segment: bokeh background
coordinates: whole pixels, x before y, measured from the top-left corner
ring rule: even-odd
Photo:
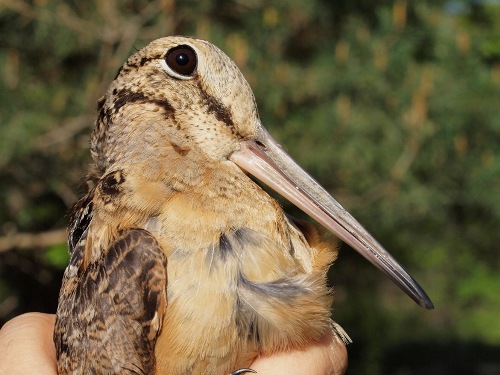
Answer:
[[[65,232],[67,210],[84,191],[83,178],[90,162],[88,137],[93,124],[96,103],[127,56],[152,40],[165,35],[186,34],[210,40],[234,59],[254,89],[262,119],[275,138],[396,256],[425,288],[437,306],[433,312],[421,309],[357,254],[344,245],[330,275],[337,296],[332,315],[351,335],[349,374],[500,374],[500,1],[320,0],[145,1],[139,0],[82,1],[72,0],[0,0],[0,322],[26,311],[54,312],[62,273],[67,259]],[[301,217],[301,212],[284,202],[285,209]]]

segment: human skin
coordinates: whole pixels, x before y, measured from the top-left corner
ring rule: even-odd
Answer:
[[[15,318],[6,323],[0,331],[0,375],[6,374],[17,375],[36,373],[50,375],[56,375],[56,354],[52,338],[55,320],[55,315],[38,313],[26,313]],[[347,367],[347,352],[343,343],[327,335],[321,342],[310,346],[304,350],[294,350],[284,353],[279,353],[269,357],[261,357],[255,360],[251,367],[260,375],[278,375],[282,374],[291,375],[299,374],[330,375],[343,375]]]

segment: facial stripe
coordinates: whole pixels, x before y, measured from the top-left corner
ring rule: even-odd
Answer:
[[[146,101],[147,97],[143,93],[139,92],[132,91],[128,89],[121,89],[117,92],[116,97],[117,99],[114,101],[113,108],[114,113],[116,113],[126,104],[138,102],[142,103]]]
[[[205,103],[209,112],[214,114],[216,119],[226,124],[227,126],[234,127],[234,124],[232,119],[230,110],[222,103],[214,97],[208,94],[199,82],[198,85],[202,99]]]
[[[174,117],[175,111],[174,107],[169,103],[167,99],[152,99],[147,96],[141,92],[136,92],[129,89],[121,89],[114,93],[117,99],[113,102],[113,113],[117,113],[122,107],[128,104],[135,103],[151,103],[163,109],[164,113],[167,118]]]

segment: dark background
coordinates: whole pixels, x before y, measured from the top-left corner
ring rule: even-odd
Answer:
[[[419,308],[380,273],[345,245],[330,274],[336,293],[333,316],[351,336],[349,374],[500,374],[500,153],[500,3],[496,1],[387,1],[381,0],[249,1],[140,1],[1,0],[0,5],[0,322],[26,311],[55,312],[58,290],[67,255],[65,240],[66,211],[83,192],[82,181],[90,160],[88,136],[95,116],[95,106],[121,64],[136,49],[161,36],[186,33],[210,40],[234,59],[254,89],[263,123],[302,166],[310,172],[388,248],[424,287],[437,306],[433,312]],[[286,210],[300,217],[298,210],[283,202]]]

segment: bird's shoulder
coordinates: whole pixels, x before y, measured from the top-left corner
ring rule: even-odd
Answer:
[[[84,369],[93,369],[98,373],[151,373],[154,368],[154,346],[161,327],[167,303],[166,291],[167,281],[167,260],[162,248],[154,236],[145,229],[131,227],[114,229],[112,239],[104,242],[94,241],[95,221],[99,221],[99,216],[96,212],[101,206],[103,197],[99,195],[99,190],[104,188],[101,180],[96,186],[74,206],[70,219],[68,242],[70,253],[70,260],[64,276],[60,296],[54,338],[56,345],[60,373],[77,373]],[[88,257],[89,247],[96,256]],[[105,248],[95,248],[105,244]],[[109,180],[107,188],[111,186]]]

